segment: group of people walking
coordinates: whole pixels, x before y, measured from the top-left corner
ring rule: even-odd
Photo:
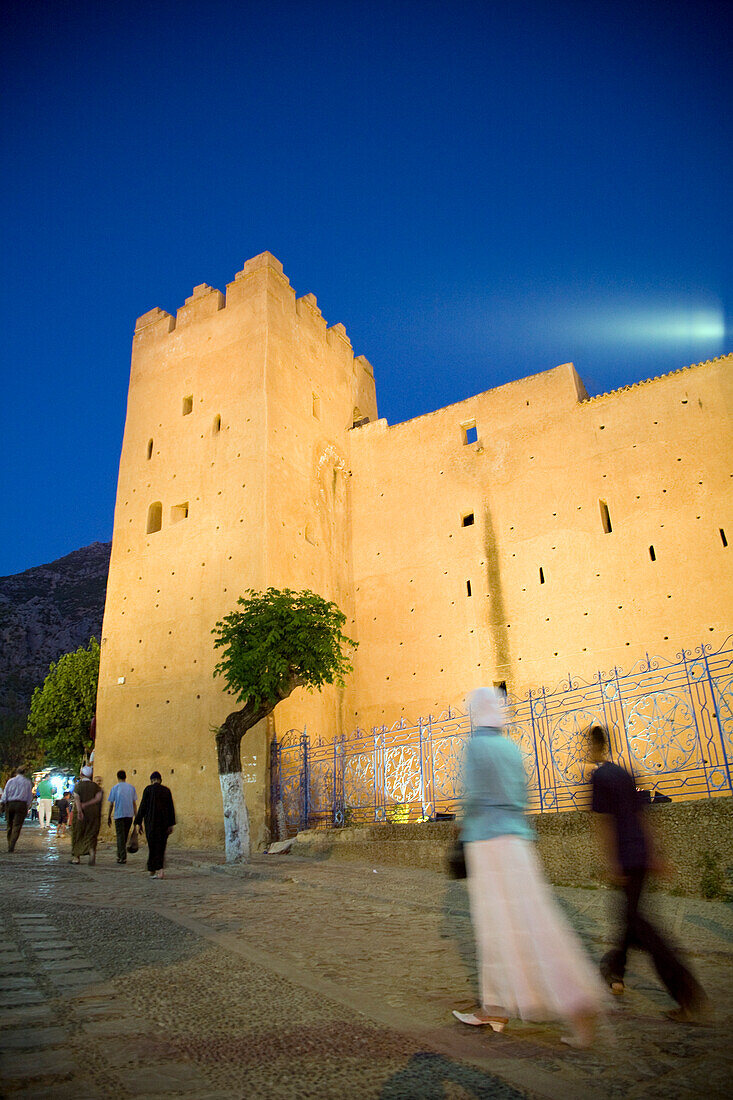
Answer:
[[[534,833],[527,818],[527,786],[520,750],[503,732],[508,722],[504,696],[497,688],[478,688],[467,699],[472,731],[464,762],[464,807],[461,836],[464,846],[470,907],[476,940],[481,1004],[472,1012],[453,1012],[462,1023],[501,1031],[512,1017],[530,1021],[563,1020],[570,1026],[564,1042],[581,1049],[592,1044],[597,1020],[612,994],[622,995],[628,950],[634,946],[649,953],[660,978],[678,1006],[668,1014],[679,1022],[700,1022],[710,1011],[704,991],[671,945],[639,910],[647,875],[658,867],[650,837],[645,827],[634,780],[623,768],[609,761],[607,732],[598,725],[588,731],[587,759],[596,766],[591,778],[593,812],[598,821],[610,879],[623,888],[623,913],[615,945],[596,970],[557,903],[544,876],[534,847]]]
[[[136,790],[126,779],[126,771],[120,770],[108,797],[108,826],[115,822],[118,864],[126,863],[129,837],[132,829],[142,830],[148,845],[147,869],[152,877],[163,878],[166,846],[176,822],[171,790],[162,784],[162,775],[157,771],[153,771],[138,808]],[[84,765],[73,791],[71,837],[71,864],[79,864],[82,857],[87,857],[90,865],[94,865],[102,817],[103,790],[95,779],[91,765]],[[13,853],[34,796],[32,783],[21,766],[8,782],[0,799],[6,815],[8,852]],[[47,801],[53,806],[53,788],[50,781],[44,780],[38,786],[39,814],[43,803]],[[59,806],[59,830],[65,829],[69,811],[68,799],[63,807]],[[50,798],[45,790],[41,798],[40,787],[45,781],[50,789]],[[50,823],[51,809],[46,820]]]
[[[646,951],[677,1007],[668,1014],[679,1022],[698,1022],[709,1016],[709,1003],[701,986],[670,943],[641,911],[641,900],[648,875],[659,868],[634,781],[623,768],[609,760],[608,732],[597,724],[588,731],[587,758],[594,768],[591,778],[592,804],[610,880],[622,888],[623,910],[615,944],[596,968],[561,910],[542,871],[527,813],[527,785],[520,749],[504,733],[507,722],[506,698],[498,688],[477,688],[467,699],[472,732],[464,757],[464,791],[461,830],[478,961],[480,1004],[471,1012],[454,1011],[454,1016],[465,1025],[501,1031],[512,1017],[529,1021],[564,1020],[569,1028],[562,1041],[579,1049],[591,1045],[598,1019],[613,995],[622,996],[628,951],[632,946]],[[115,822],[118,865],[126,862],[131,829],[144,829],[148,847],[147,871],[155,878],[163,878],[166,844],[175,824],[174,801],[159,772],[154,770],[138,807],[136,790],[121,769],[108,797],[108,826]],[[72,864],[86,856],[94,864],[102,814],[103,791],[86,765],[73,792]],[[13,852],[33,795],[31,782],[20,768],[1,796],[7,815],[8,852]]]

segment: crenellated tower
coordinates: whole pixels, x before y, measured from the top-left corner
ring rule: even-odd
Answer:
[[[343,325],[328,327],[312,293],[297,300],[279,261],[267,252],[248,261],[223,294],[203,283],[174,316],[155,308],[138,319],[134,333],[128,405],[120,467],[102,647],[98,709],[97,769],[107,778],[122,766],[140,790],[155,767],[169,780],[186,809],[179,832],[181,843],[212,840],[221,832],[219,787],[212,730],[234,706],[213,676],[215,660],[211,630],[246,589],[271,586],[312,589],[337,603],[353,619],[353,574],[350,553],[350,440],[353,423],[376,419],[375,378],[368,360],[355,356]],[[299,692],[277,709],[278,727],[335,728],[343,719],[343,699],[334,688],[314,696]],[[264,722],[242,744],[246,774],[255,843],[263,831],[267,736]]]

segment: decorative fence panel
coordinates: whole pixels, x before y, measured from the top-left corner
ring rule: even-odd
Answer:
[[[646,656],[627,673],[616,667],[588,682],[569,678],[549,693],[544,687],[508,701],[512,718],[507,733],[521,749],[528,781],[531,812],[558,812],[588,807],[589,766],[586,760],[586,731],[593,722],[608,729],[612,758],[636,776],[637,787],[681,800],[733,794],[733,650],[730,637],[717,653],[705,645],[679,653],[674,663]],[[441,813],[454,813],[459,808],[461,757],[471,729],[467,714],[455,707],[438,715],[354,732],[329,743],[294,729],[271,744],[271,803],[274,832],[291,836],[300,829],[371,822],[431,820]]]

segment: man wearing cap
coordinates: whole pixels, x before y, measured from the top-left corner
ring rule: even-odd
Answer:
[[[90,865],[94,865],[96,858],[97,840],[101,822],[101,805],[103,794],[101,787],[92,779],[93,770],[91,766],[87,765],[81,768],[81,777],[74,789],[74,813],[72,825],[72,854],[71,863],[78,864],[81,856],[88,855]]]

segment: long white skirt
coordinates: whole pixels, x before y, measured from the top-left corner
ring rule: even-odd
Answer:
[[[600,1011],[608,995],[599,975],[558,905],[545,879],[533,842],[514,836],[503,836],[484,841],[468,842],[465,847],[470,905],[477,947],[481,999],[484,1009],[497,1015],[515,1017],[530,1021],[571,1018],[576,1015]]]

